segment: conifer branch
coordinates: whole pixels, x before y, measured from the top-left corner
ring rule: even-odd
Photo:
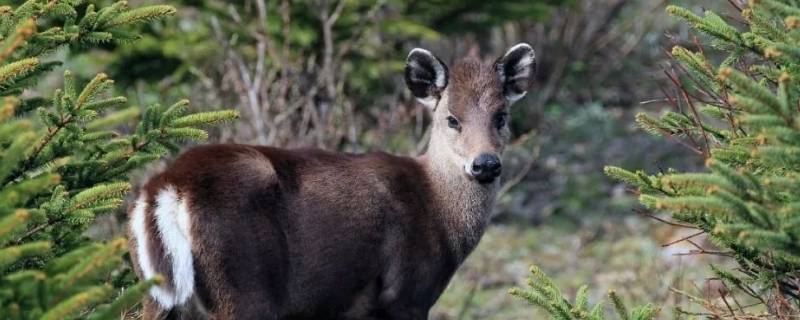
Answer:
[[[220,111],[191,114],[184,99],[167,112],[159,107],[148,108],[142,118],[137,107],[128,107],[125,97],[108,97],[113,81],[101,73],[82,86],[71,72],[65,72],[63,88],[51,93],[43,92],[44,98],[27,98],[22,91],[31,88],[59,63],[39,61],[42,55],[63,46],[82,47],[110,41],[130,41],[138,36],[130,27],[175,14],[175,9],[168,6],[152,6],[129,9],[125,0],[98,9],[95,4],[81,5],[82,1],[30,0],[18,6],[0,6],[0,14],[4,27],[0,29],[0,109],[0,271],[5,273],[0,280],[0,318],[10,316],[16,319],[65,319],[72,318],[111,319],[137,303],[153,285],[164,279],[156,278],[132,286],[116,297],[111,296],[122,283],[110,282],[110,275],[124,268],[122,261],[127,246],[124,238],[105,243],[83,237],[84,233],[98,215],[117,211],[130,187],[127,175],[133,170],[177,150],[181,141],[203,139],[208,135],[204,128],[229,121],[237,116],[236,112]],[[118,124],[138,124],[136,133],[126,134],[113,131]]]
[[[744,30],[737,30],[711,11],[699,16],[684,8],[669,6],[666,11],[718,41],[727,42],[729,58],[721,62],[715,73],[702,49],[695,53],[680,47],[673,48],[672,54],[685,78],[668,74],[692,112],[692,118],[673,112],[665,112],[658,118],[639,114],[636,119],[643,128],[658,135],[685,139],[696,145],[692,134],[705,134],[708,173],[681,173],[672,171],[653,175],[616,168],[605,169],[609,176],[637,187],[641,204],[646,208],[673,214],[671,221],[649,215],[664,223],[698,229],[695,233],[675,241],[686,241],[698,249],[680,255],[709,254],[731,257],[740,267],[735,272],[712,268],[732,288],[766,306],[770,316],[776,316],[775,309],[800,313],[800,302],[796,283],[800,282],[800,248],[797,244],[800,237],[800,191],[800,151],[799,100],[800,84],[797,80],[800,34],[792,31],[800,27],[798,4],[775,0],[750,1],[748,8],[739,8],[744,18]],[[735,305],[744,317],[751,316],[733,294],[726,295],[717,303],[698,297],[686,296],[706,309],[711,317],[733,314]],[[705,233],[721,250],[708,250],[694,243],[690,238]],[[748,67],[733,63],[745,51],[755,52],[764,59],[749,61],[754,65]],[[700,113],[728,121],[721,123],[701,122]],[[704,92],[703,99],[687,94],[688,90]],[[695,108],[692,101],[704,103],[705,107]]]

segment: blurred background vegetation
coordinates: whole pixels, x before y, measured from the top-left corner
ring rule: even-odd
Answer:
[[[405,56],[414,46],[427,48],[449,63],[470,53],[491,60],[513,44],[524,41],[534,45],[539,66],[537,87],[511,109],[514,141],[506,156],[506,180],[492,227],[458,274],[432,313],[432,319],[535,319],[537,311],[507,295],[507,288],[524,283],[529,264],[538,264],[571,295],[581,283],[592,283],[591,297],[599,298],[612,286],[629,301],[664,302],[665,306],[682,303],[668,288],[672,287],[702,295],[712,292],[706,269],[709,257],[681,256],[690,249],[679,244],[664,246],[687,235],[684,231],[635,213],[636,199],[626,192],[625,185],[606,178],[601,169],[607,164],[656,172],[670,168],[689,170],[702,165],[702,158],[679,144],[652,137],[634,127],[633,114],[642,110],[656,112],[669,104],[663,100],[674,90],[664,72],[672,68],[666,52],[675,44],[692,44],[695,40],[693,32],[664,14],[665,0],[550,0],[532,1],[438,0],[434,1],[362,0],[246,0],[238,1],[194,0],[168,1],[130,0],[131,6],[165,3],[178,7],[177,17],[146,25],[143,39],[129,44],[106,44],[91,55],[76,55],[82,48],[57,52],[65,62],[64,66],[86,79],[101,71],[115,76],[116,87],[134,106],[189,97],[195,106],[238,109],[242,116],[236,124],[212,131],[212,140],[292,147],[313,146],[352,152],[384,150],[413,156],[424,152],[427,135],[427,111],[414,103],[401,78]],[[92,232],[102,236],[122,233],[122,216],[101,220]],[[723,1],[702,1],[703,6],[725,14],[728,4]],[[701,4],[689,0],[668,2],[699,10]],[[58,77],[42,86],[59,86]]]

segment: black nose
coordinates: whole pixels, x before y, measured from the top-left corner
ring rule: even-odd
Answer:
[[[471,168],[471,175],[476,178],[477,181],[481,183],[488,183],[492,182],[500,175],[502,167],[500,160],[496,155],[488,154],[482,154],[473,161]]]

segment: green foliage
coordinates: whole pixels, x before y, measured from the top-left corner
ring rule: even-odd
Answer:
[[[162,280],[158,277],[135,285],[120,293],[111,285],[126,274],[119,270],[127,245],[125,238],[104,242],[89,240],[82,235],[98,215],[118,210],[130,186],[127,181],[131,171],[178,149],[178,142],[208,138],[202,127],[231,119],[238,115],[229,111],[187,114],[188,101],[183,100],[166,108],[156,104],[147,107],[139,120],[137,107],[124,107],[127,103],[125,97],[111,97],[112,81],[103,73],[83,84],[69,71],[64,71],[63,86],[46,99],[29,90],[59,62],[43,62],[44,55],[63,46],[85,46],[110,41],[129,41],[137,38],[130,26],[174,14],[175,9],[168,6],[151,6],[129,9],[125,0],[100,9],[75,0],[29,1],[15,7],[0,6],[0,314],[5,319],[68,319],[75,318],[112,319],[137,302],[152,285]],[[128,135],[114,130],[120,124],[136,125],[136,130]]]
[[[527,2],[523,1],[494,1],[490,2],[478,0],[444,0],[442,1],[431,1],[411,2],[404,9],[406,15],[412,17],[409,20],[425,25],[432,29],[447,34],[455,34],[469,32],[488,32],[493,27],[500,25],[504,22],[534,18],[540,20],[546,19],[549,12],[556,6],[572,2],[560,0],[534,1]]]
[[[511,0],[493,1],[396,1],[374,0],[324,1],[297,0],[293,1],[265,0],[265,22],[259,16],[258,1],[234,1],[205,0],[201,1],[181,1],[186,10],[197,13],[175,19],[153,28],[135,45],[123,45],[111,59],[110,70],[114,70],[122,87],[131,89],[144,85],[156,86],[157,81],[165,79],[173,84],[164,95],[182,95],[191,90],[208,91],[207,84],[229,76],[229,66],[219,67],[233,51],[249,66],[261,64],[269,79],[277,77],[269,91],[276,91],[282,81],[281,77],[298,74],[304,82],[322,72],[324,57],[332,53],[337,77],[341,77],[343,94],[338,97],[326,97],[324,90],[309,90],[320,101],[349,99],[361,114],[371,114],[369,108],[402,88],[395,81],[403,69],[406,50],[423,43],[469,33],[488,35],[491,29],[513,21],[542,20],[557,6],[571,1],[555,0],[524,2]],[[322,28],[324,7],[338,18],[331,20],[331,43],[327,44]],[[240,96],[216,85],[211,99],[222,99],[223,105]],[[282,98],[269,99],[276,109],[289,108],[278,105],[281,99],[306,99],[282,93]],[[267,40],[264,49],[259,42],[265,35]],[[263,62],[259,62],[259,53],[266,53]],[[219,45],[227,40],[230,44]],[[237,105],[246,103],[238,100]]]
[[[549,314],[552,319],[565,320],[599,320],[608,319],[604,311],[603,303],[599,302],[593,306],[589,304],[588,287],[584,285],[579,288],[572,303],[563,295],[557,285],[543,272],[537,266],[532,266],[530,270],[531,274],[527,282],[530,289],[512,288],[509,293],[543,309]],[[613,291],[609,291],[608,296],[612,303],[618,319],[625,320],[648,320],[655,319],[660,309],[651,305],[640,306],[629,311],[617,294]]]
[[[744,294],[763,307],[762,311],[744,310],[740,307],[716,308],[713,303],[698,298],[693,300],[704,306],[710,313],[721,317],[762,312],[775,317],[800,312],[800,292],[797,285],[800,278],[800,180],[800,110],[797,105],[800,94],[800,74],[798,17],[800,10],[796,1],[763,0],[753,1],[741,12],[747,27],[740,31],[712,12],[706,12],[703,18],[686,9],[673,6],[668,7],[667,12],[684,20],[697,30],[709,35],[728,57],[716,67],[700,52],[694,52],[682,47],[672,48],[673,56],[687,72],[682,85],[700,99],[685,97],[686,109],[679,112],[666,112],[657,118],[644,114],[637,115],[637,123],[646,131],[662,136],[677,136],[706,157],[707,173],[681,173],[671,171],[654,175],[639,171],[633,172],[617,167],[606,167],[606,173],[611,177],[637,187],[642,204],[649,209],[671,213],[675,220],[691,225],[705,232],[713,242],[738,263],[736,271],[715,267],[713,271],[726,287]]]
[[[710,50],[694,51],[678,46],[671,52],[680,72],[668,73],[675,81],[680,96],[667,99],[675,102],[675,111],[666,111],[657,117],[642,113],[636,116],[636,123],[647,132],[676,140],[706,159],[707,172],[687,173],[668,170],[655,174],[609,166],[604,169],[608,176],[635,187],[641,204],[649,210],[671,213],[674,221],[706,234],[719,249],[703,249],[693,242],[700,252],[730,257],[739,265],[733,270],[714,265],[710,269],[726,290],[718,300],[698,296],[676,289],[677,293],[703,308],[704,312],[687,311],[676,306],[677,315],[704,315],[710,318],[765,318],[788,319],[800,313],[800,204],[800,84],[800,63],[798,59],[800,36],[800,8],[796,1],[754,0],[741,11],[745,28],[741,30],[710,10],[699,16],[684,8],[669,6],[666,12],[687,22],[696,30],[710,37],[712,46],[725,58],[716,63],[706,55]],[[588,305],[583,288],[573,302],[565,299],[558,289],[540,270],[533,267],[529,290],[513,289],[511,293],[543,308],[555,319],[603,319],[602,307]],[[629,311],[619,297],[612,293],[609,297],[620,319],[649,319],[655,316],[658,309],[648,306]]]

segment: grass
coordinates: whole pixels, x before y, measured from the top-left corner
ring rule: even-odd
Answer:
[[[593,303],[604,298],[609,289],[614,289],[631,304],[651,303],[666,306],[660,315],[667,319],[672,313],[671,306],[683,305],[682,297],[671,293],[670,286],[705,297],[709,262],[720,262],[716,257],[675,255],[691,250],[690,244],[681,242],[665,247],[661,246],[690,234],[691,230],[679,229],[658,223],[652,223],[639,216],[598,221],[590,227],[580,228],[554,223],[528,228],[517,225],[494,225],[489,228],[478,247],[461,267],[431,313],[431,319],[439,320],[454,319],[546,319],[542,311],[508,294],[508,289],[515,286],[524,287],[530,264],[537,264],[560,285],[564,293],[573,298],[578,287],[584,283],[590,285],[590,296]],[[692,238],[703,245],[711,245],[698,238]]]

